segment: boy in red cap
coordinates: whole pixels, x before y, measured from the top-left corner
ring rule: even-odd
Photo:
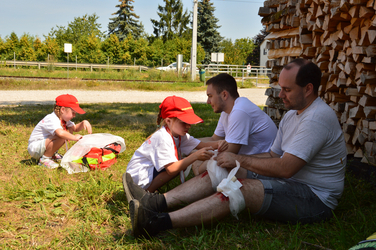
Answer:
[[[45,116],[36,126],[32,132],[30,138],[29,137],[28,150],[29,154],[34,158],[38,160],[38,165],[40,165],[51,169],[60,166],[52,159],[61,160],[61,155],[57,153],[66,140],[79,141],[82,137],[82,135],[78,134],[73,135],[73,132],[79,132],[85,128],[90,135],[92,132],[92,128],[90,123],[86,120],[76,124],[70,120],[75,117],[76,113],[83,114],[86,112],[80,108],[77,100],[73,95],[65,94],[57,97],[53,112]]]
[[[153,192],[183,171],[196,160],[210,159],[213,153],[208,150],[218,149],[221,152],[227,149],[227,143],[225,140],[209,142],[202,142],[189,135],[188,132],[192,124],[202,123],[204,121],[195,114],[191,105],[186,99],[175,96],[168,96],[159,107],[160,110],[156,124],[161,127],[145,141],[135,152],[132,158],[128,164],[126,172],[131,175],[135,183],[150,192]],[[193,149],[199,149],[195,152],[190,154]],[[183,159],[182,154],[189,155]]]

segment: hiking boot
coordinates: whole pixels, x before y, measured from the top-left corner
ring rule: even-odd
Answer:
[[[136,184],[134,183],[132,178],[130,174],[128,173],[124,173],[122,179],[124,189],[127,199],[129,205],[131,201],[131,200],[135,199],[137,200],[146,208],[154,211],[161,212],[165,211],[167,208],[167,206],[165,198],[163,194],[155,193],[151,193],[147,191],[146,191]]]
[[[161,231],[171,229],[172,225],[171,219],[167,213],[158,213],[150,210],[142,206],[142,204],[137,200],[135,199],[130,201],[129,206],[130,215],[131,219],[131,223],[134,237],[137,238],[142,237],[149,238],[155,235]]]
[[[59,167],[59,164],[53,161],[52,159],[48,158],[40,158],[38,165],[45,167],[49,169],[53,169]]]

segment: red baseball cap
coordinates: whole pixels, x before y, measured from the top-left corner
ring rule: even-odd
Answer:
[[[80,114],[85,114],[85,111],[80,108],[79,105],[78,101],[73,95],[65,94],[66,95],[61,95],[56,98],[56,105],[64,107],[68,107],[73,109],[76,112]]]
[[[195,114],[193,109],[190,103],[185,99],[181,97],[173,96],[168,96],[170,97],[166,97],[159,107],[161,110],[161,116],[163,119],[167,118],[171,118],[175,117],[188,124],[193,124],[202,123],[203,121],[202,119]]]

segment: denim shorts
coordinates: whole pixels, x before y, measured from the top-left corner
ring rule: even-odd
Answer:
[[[297,223],[311,223],[321,221],[332,217],[332,210],[324,204],[308,186],[304,184],[286,179],[272,178],[258,175],[248,170],[247,178],[252,179],[257,179],[261,181],[264,187],[264,200],[261,209],[255,214],[270,219],[284,222]]]

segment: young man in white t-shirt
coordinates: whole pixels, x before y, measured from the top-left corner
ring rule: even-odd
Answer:
[[[277,128],[275,124],[268,115],[246,97],[239,97],[236,81],[230,74],[222,73],[206,81],[207,89],[207,103],[211,105],[215,113],[221,113],[221,115],[214,133],[211,137],[198,138],[203,141],[209,141],[226,140],[229,146],[227,151],[237,154],[243,154],[248,155],[269,152],[271,146],[277,133]],[[206,169],[206,162],[201,162],[197,161],[192,166],[193,172],[197,175],[203,173]]]
[[[318,90],[321,80],[321,70],[313,63],[304,59],[295,59],[283,68],[280,74],[279,83],[281,90],[279,96],[283,101],[286,108],[291,109],[282,119],[277,136],[269,152],[250,156],[225,152],[219,153],[216,159],[219,166],[229,170],[233,169],[238,161],[241,167],[236,176],[241,184],[240,191],[244,198],[244,204],[250,213],[270,219],[294,223],[310,223],[322,221],[333,216],[333,212],[343,191],[347,151],[343,134],[335,113],[327,104],[318,97]],[[175,188],[164,194],[147,194],[134,185],[131,178],[127,178],[128,189],[134,200],[128,200],[133,230],[135,237],[154,235],[163,230],[205,224],[224,217],[230,213],[231,199],[226,198],[222,192],[213,192],[210,176],[204,173]],[[166,214],[164,210],[172,208],[182,204],[190,205]]]

